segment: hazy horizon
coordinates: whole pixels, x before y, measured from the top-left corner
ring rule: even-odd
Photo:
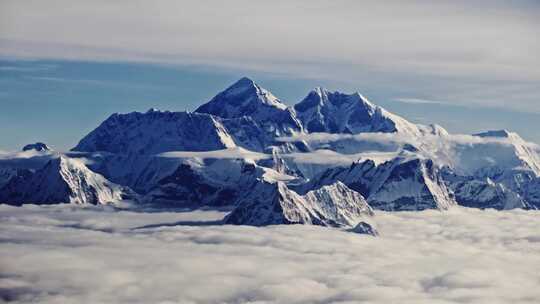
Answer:
[[[29,142],[40,140],[62,149],[70,148],[85,134],[113,112],[143,111],[152,106],[173,111],[193,109],[242,76],[249,76],[290,105],[299,101],[316,85],[347,92],[359,91],[374,102],[414,122],[440,124],[452,132],[471,133],[491,129],[511,129],[529,140],[540,143],[540,57],[539,22],[540,4],[536,1],[406,1],[294,1],[255,2],[242,0],[208,3],[193,0],[120,3],[106,1],[78,2],[59,0],[43,2],[6,0],[0,5],[0,102],[4,109],[0,115],[0,149],[14,150]]]
[[[5,110],[0,113],[0,136],[4,139],[0,144],[0,150],[9,151],[19,150],[26,144],[41,141],[60,151],[71,149],[82,137],[95,128],[106,118],[116,112],[125,113],[135,111],[144,112],[151,108],[172,111],[192,111],[243,76],[248,76],[270,91],[288,105],[293,105],[303,99],[316,85],[347,93],[359,92],[375,103],[415,123],[441,125],[452,133],[471,134],[489,130],[508,129],[517,133],[527,140],[540,143],[540,134],[531,126],[540,120],[540,113],[530,113],[493,106],[459,105],[438,101],[401,97],[400,91],[389,84],[387,89],[366,88],[360,83],[356,84],[337,81],[294,78],[260,72],[220,69],[212,70],[206,67],[150,64],[70,61],[42,61],[0,60],[0,100]]]

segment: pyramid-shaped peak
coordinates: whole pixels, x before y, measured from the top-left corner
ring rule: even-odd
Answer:
[[[247,77],[242,77],[236,82],[230,87],[237,87],[254,86],[255,84],[255,82],[251,79]]]
[[[219,94],[218,95],[222,94],[235,95],[239,95],[249,91],[250,94],[254,94],[256,93],[258,89],[262,89],[261,87],[256,84],[253,80],[247,77],[242,77],[242,78],[232,84]]]
[[[287,111],[287,106],[283,103],[269,91],[261,87],[252,80],[246,77],[243,77],[213,98],[207,103],[199,107],[196,112],[211,114],[225,118],[237,118],[245,116],[251,116],[255,119],[260,118],[276,111]]]

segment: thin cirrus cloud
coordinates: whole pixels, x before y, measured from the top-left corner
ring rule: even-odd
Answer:
[[[450,103],[442,101],[438,101],[430,100],[415,98],[394,98],[394,100],[399,102],[411,104],[442,104],[442,105],[446,104],[450,104]]]
[[[319,78],[359,84],[377,90],[393,89],[410,96],[428,96],[427,100],[446,100],[450,103],[495,106],[516,110],[540,112],[539,94],[540,62],[539,22],[540,4],[534,1],[360,1],[283,1],[257,2],[244,0],[230,1],[158,1],[148,2],[74,1],[57,0],[44,2],[34,1],[2,1],[0,17],[0,55],[7,57],[76,59],[118,61],[136,61],[175,64],[193,64],[268,72],[287,77]]]

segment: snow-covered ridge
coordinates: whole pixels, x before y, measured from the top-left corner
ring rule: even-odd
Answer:
[[[235,147],[234,141],[219,120],[212,116],[198,113],[158,111],[153,110],[145,113],[135,112],[124,114],[114,114],[104,121],[100,126],[83,138],[73,150],[86,152],[105,151],[115,153],[152,154],[170,151],[201,151],[216,150]]]
[[[340,181],[349,187],[365,196],[373,208],[392,211],[401,210],[415,210],[434,209],[445,210],[456,204],[451,193],[444,182],[439,168],[430,160],[406,157],[397,157],[380,165],[370,160],[353,163],[350,167],[342,168],[332,168],[319,174],[306,184],[300,187],[300,191],[305,191]]]
[[[113,114],[86,136],[69,153],[54,152],[44,143],[28,145],[25,152],[0,155],[0,190],[9,203],[20,204],[18,191],[31,184],[40,186],[26,190],[49,198],[32,199],[37,202],[50,202],[53,193],[60,193],[59,201],[82,203],[101,203],[118,199],[117,186],[133,189],[144,203],[160,206],[220,206],[237,207],[236,216],[254,224],[262,224],[248,218],[262,212],[270,224],[275,221],[332,224],[353,226],[352,219],[337,218],[350,208],[341,201],[359,201],[349,190],[361,196],[375,209],[396,210],[448,209],[457,204],[481,208],[540,208],[540,196],[536,190],[540,176],[540,158],[538,146],[527,142],[516,134],[505,130],[466,135],[449,134],[443,127],[433,124],[428,126],[415,124],[374,104],[359,93],[348,94],[316,88],[295,106],[287,106],[271,93],[247,78],[242,78],[192,113],[163,111],[152,109],[144,113]],[[67,163],[58,166],[55,179],[40,179],[46,164],[53,159],[65,159]],[[293,217],[280,213],[265,213],[271,206],[292,211]],[[73,160],[84,167],[70,165]]]
[[[260,226],[282,224],[309,224],[327,226],[337,226],[354,227],[364,218],[374,216],[371,208],[360,194],[350,189],[341,182],[334,183],[309,192],[304,195],[300,195],[289,189],[283,182],[269,183],[265,182],[260,184],[245,196],[240,199],[236,208],[225,218],[224,223]]]
[[[18,204],[28,203],[47,204],[63,203],[86,204],[103,204],[116,202],[125,199],[134,199],[135,195],[128,188],[112,183],[102,176],[89,170],[81,161],[63,156],[52,159],[42,168],[34,172],[28,170],[20,173],[9,180],[9,182],[0,189],[0,202],[6,202]]]
[[[388,133],[397,132],[414,135],[419,135],[420,131],[417,126],[396,115],[393,114],[380,107],[375,105],[362,95],[356,92],[352,94],[346,94],[338,92],[332,92],[320,87],[313,90],[299,103],[294,106],[298,117],[302,122],[305,129],[309,132],[344,133],[355,134],[365,132],[377,132]]]

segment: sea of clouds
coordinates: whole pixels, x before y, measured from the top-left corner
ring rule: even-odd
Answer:
[[[540,211],[501,211],[455,208],[447,212],[434,211],[389,213],[377,211],[376,220],[381,237],[361,235],[337,229],[309,226],[273,226],[262,228],[242,226],[220,226],[219,221],[225,213],[220,211],[156,212],[117,211],[109,208],[62,206],[25,206],[21,208],[0,205],[0,301],[48,303],[369,303],[538,303],[540,299],[540,271]]]

